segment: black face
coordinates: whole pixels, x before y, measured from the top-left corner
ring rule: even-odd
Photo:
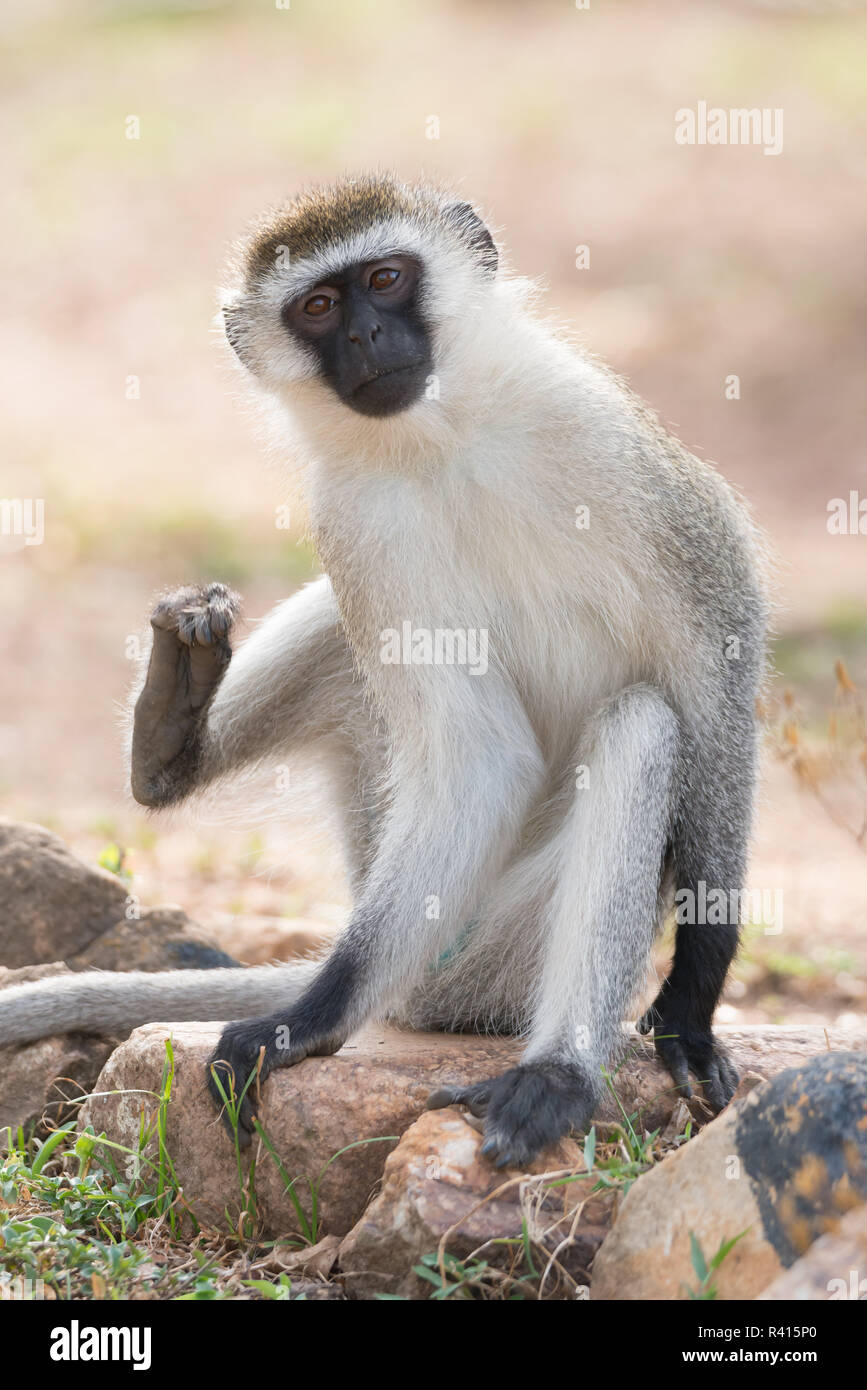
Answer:
[[[287,329],[299,340],[316,351],[324,378],[347,405],[365,416],[389,416],[407,408],[422,396],[432,363],[429,335],[418,308],[421,265],[410,256],[396,255],[378,261],[352,265],[283,306],[281,316]]]

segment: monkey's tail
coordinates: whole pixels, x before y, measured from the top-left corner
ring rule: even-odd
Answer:
[[[305,960],[285,965],[196,971],[110,973],[97,971],[65,975],[0,990],[0,1046],[28,1042],[47,1036],[73,1032],[100,1033],[125,1032],[146,1022],[221,1021],[266,1014],[292,1003],[309,986],[321,964],[316,960]]]

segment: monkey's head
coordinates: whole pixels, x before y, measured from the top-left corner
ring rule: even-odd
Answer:
[[[367,176],[303,195],[268,218],[240,250],[235,288],[227,293],[222,306],[226,336],[241,361],[265,387],[288,402],[323,391],[356,413],[369,417],[391,417],[412,407],[425,393],[443,343],[453,338],[458,324],[464,333],[471,332],[473,311],[479,311],[498,267],[494,240],[471,206],[425,186],[407,186],[389,177]]]

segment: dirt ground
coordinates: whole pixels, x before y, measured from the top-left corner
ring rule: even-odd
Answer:
[[[835,696],[835,660],[867,686],[867,536],[828,534],[828,501],[867,489],[864,442],[867,348],[865,72],[867,14],[806,7],[623,1],[582,11],[562,3],[293,3],[290,10],[247,4],[42,3],[7,5],[0,26],[0,120],[6,161],[0,369],[4,385],[0,495],[45,498],[45,543],[31,548],[0,534],[0,813],[48,823],[90,860],[110,843],[124,845],[143,901],[175,901],[218,932],[234,914],[341,918],[347,900],[334,853],[302,832],[303,790],[289,823],[233,829],[178,817],[169,824],[142,815],[123,795],[121,714],[130,677],[129,646],[158,587],[213,577],[238,584],[255,619],[315,570],[283,458],[266,465],[255,427],[213,331],[214,290],[228,245],[254,214],[309,181],[372,165],[452,180],[488,213],[517,270],[544,281],[544,304],[614,365],[698,454],[713,459],[749,500],[776,553],[780,604],[776,694],[791,688],[817,749]],[[726,1020],[833,1021],[863,1010],[867,936],[866,850],[769,751],[750,881],[783,897],[782,931],[752,928],[722,1011]],[[784,152],[676,145],[673,113],[703,100],[726,107],[782,108],[785,118]],[[849,781],[832,778],[822,794],[859,829],[867,806],[863,772],[852,749]],[[292,501],[293,532],[275,529],[275,506]],[[590,246],[590,269],[575,269],[577,246]],[[740,378],[740,398],[725,397],[730,374]]]

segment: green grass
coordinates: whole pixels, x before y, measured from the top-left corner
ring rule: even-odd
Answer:
[[[735,1245],[747,1234],[747,1229],[730,1239],[721,1241],[716,1253],[708,1261],[704,1255],[699,1241],[694,1232],[690,1230],[690,1241],[691,1261],[699,1283],[696,1288],[683,1286],[692,1301],[714,1301],[717,1296],[717,1288],[713,1281],[714,1276]]]
[[[175,1070],[171,1046],[168,1042],[160,1093],[149,1093],[157,1104],[151,1121],[142,1121],[136,1149],[116,1144],[88,1129],[76,1136],[74,1121],[40,1141],[7,1129],[0,1173],[0,1283],[63,1299],[122,1299],[145,1296],[171,1298],[217,1288],[217,1263],[190,1251],[172,1260],[140,1238],[147,1229],[161,1228],[171,1248],[186,1221],[196,1235],[199,1226],[186,1207],[165,1142],[166,1117]],[[145,1151],[155,1142],[155,1158]]]
[[[224,1229],[204,1226],[180,1186],[167,1142],[167,1123],[175,1072],[172,1042],[168,1040],[159,1091],[144,1091],[139,1130],[134,1147],[119,1144],[89,1128],[77,1134],[73,1121],[42,1139],[9,1130],[0,1133],[0,1296],[70,1300],[152,1298],[164,1300],[207,1301],[241,1298],[289,1300],[304,1299],[287,1275],[267,1268],[257,1278],[257,1261],[267,1262],[276,1247],[299,1249],[321,1238],[320,1189],[325,1173],[354,1143],[335,1153],[313,1179],[289,1176],[268,1134],[257,1125],[268,1159],[276,1164],[296,1213],[297,1237],[275,1241],[260,1240],[256,1195],[256,1162],[243,1160],[237,1136],[238,1100],[230,1093],[225,1099],[234,1135],[238,1199],[226,1201]],[[358,1143],[396,1142],[396,1135]]]
[[[398,1143],[398,1136],[385,1136],[355,1141],[343,1147],[330,1157],[313,1180],[307,1176],[290,1177],[270,1136],[257,1118],[254,1122],[255,1131],[284,1181],[284,1194],[288,1196],[294,1210],[301,1244],[314,1245],[321,1239],[320,1218],[320,1192],[322,1180],[332,1164],[344,1154],[354,1149],[377,1143]],[[239,1188],[245,1200],[245,1215],[255,1228],[255,1187],[256,1159],[252,1159],[245,1171],[239,1139],[239,1119],[241,1104],[251,1088],[255,1086],[259,1070],[258,1066],[252,1070],[240,1092],[236,1092],[234,1078],[227,1080],[212,1066],[211,1074],[223,1104],[234,1147]],[[306,1189],[306,1208],[299,1196],[299,1190]],[[227,1211],[227,1220],[232,1220]]]

